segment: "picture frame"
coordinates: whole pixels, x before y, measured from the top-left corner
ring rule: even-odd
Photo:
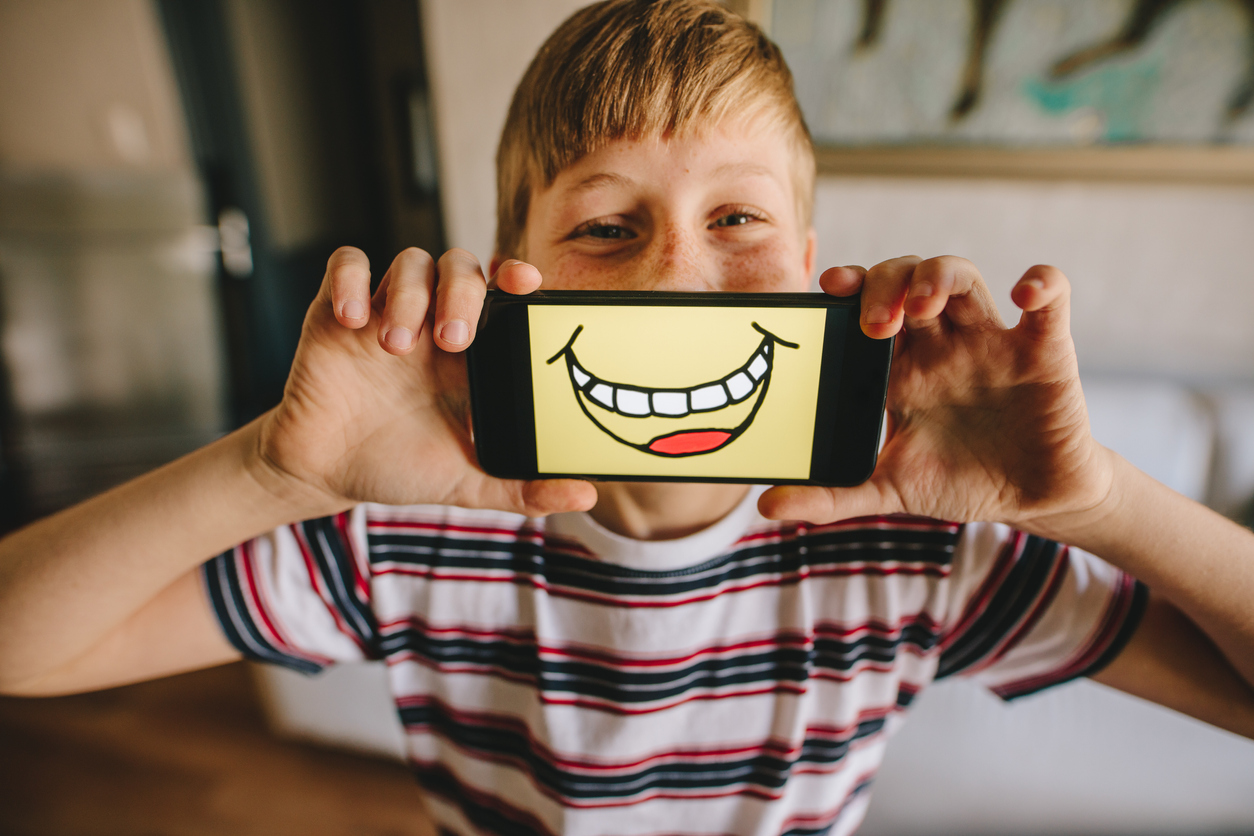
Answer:
[[[1177,183],[1254,186],[1254,1],[1144,0],[731,0],[728,5],[762,27],[779,43],[793,70],[798,96],[815,139],[818,174],[845,177],[929,177]]]

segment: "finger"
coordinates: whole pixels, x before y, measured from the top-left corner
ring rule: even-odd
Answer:
[[[830,295],[841,297],[846,297],[858,293],[861,289],[867,272],[865,268],[858,266],[831,267],[820,276],[819,284],[822,290]]]
[[[940,333],[943,329],[941,315],[952,296],[969,293],[972,277],[965,268],[970,262],[949,257],[939,257],[922,261],[916,267],[911,276],[903,307],[905,315],[902,325],[911,333],[921,335]]]
[[[808,486],[777,486],[769,489],[759,498],[758,507],[763,516],[769,519],[796,519],[819,524],[858,517],[898,513],[904,510],[896,494],[874,479],[857,486],[846,488],[831,488]]]
[[[523,513],[529,516],[546,516],[550,514],[572,511],[589,511],[597,502],[597,493],[595,488],[590,482],[573,479],[552,479],[526,482],[522,490],[524,505]]]
[[[454,248],[442,255],[437,265],[436,303],[433,334],[437,345],[447,351],[461,351],[471,343],[478,322],[487,287],[487,283],[477,258],[466,250]]]
[[[903,314],[903,303],[914,269],[922,260],[916,256],[906,256],[882,262],[868,270],[863,282],[861,306],[861,323],[863,332],[869,337],[880,339],[891,337],[901,329]]]
[[[512,258],[502,263],[489,283],[489,287],[498,288],[506,292],[517,295],[523,295],[528,294],[536,290],[541,286],[542,278],[538,269],[527,263]]]
[[[360,250],[353,247],[341,247],[332,254],[328,261],[323,287],[329,294],[333,313],[340,324],[352,329],[360,328],[369,321],[370,307],[370,274],[368,257]]]
[[[985,326],[1004,327],[992,296],[977,268],[969,260],[953,256],[940,256],[921,262],[915,269],[907,295],[905,309],[908,316],[907,327],[920,334],[939,330],[941,314],[950,323],[958,327],[980,327]]]
[[[597,502],[597,493],[592,484],[586,481],[571,479],[536,480],[532,481],[498,479],[481,473],[480,480],[468,486],[468,493],[464,496],[457,497],[459,505],[466,507],[482,507],[535,517],[570,511],[581,511],[590,509]]]
[[[381,309],[381,322],[378,339],[381,346],[390,353],[396,355],[408,354],[415,346],[429,308],[435,280],[435,265],[429,254],[417,248],[408,248],[400,253],[394,260],[375,295],[374,302],[376,309]]]
[[[1055,267],[1044,265],[1036,265],[1028,270],[1011,291],[1011,299],[1023,310],[1018,329],[1038,339],[1048,340],[1069,338],[1070,297],[1071,293],[1070,283],[1064,274]]]

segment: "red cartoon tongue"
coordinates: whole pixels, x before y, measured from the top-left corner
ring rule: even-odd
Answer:
[[[692,430],[678,432],[655,439],[647,446],[650,451],[666,455],[677,455],[699,453],[715,450],[727,442],[731,437],[731,433],[718,430]]]

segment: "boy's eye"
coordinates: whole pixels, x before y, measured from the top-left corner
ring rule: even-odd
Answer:
[[[758,214],[746,211],[733,211],[718,217],[711,225],[712,228],[723,228],[746,225],[762,219]]]
[[[590,222],[579,227],[575,233],[575,237],[585,237],[604,240],[624,240],[637,237],[634,232],[626,227],[617,224],[601,222]]]

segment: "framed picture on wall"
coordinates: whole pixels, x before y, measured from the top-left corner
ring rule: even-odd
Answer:
[[[766,28],[784,52],[795,75],[797,94],[817,144],[820,172],[831,174],[980,176],[1026,178],[1162,180],[1254,184],[1254,0],[743,0],[731,4]]]

